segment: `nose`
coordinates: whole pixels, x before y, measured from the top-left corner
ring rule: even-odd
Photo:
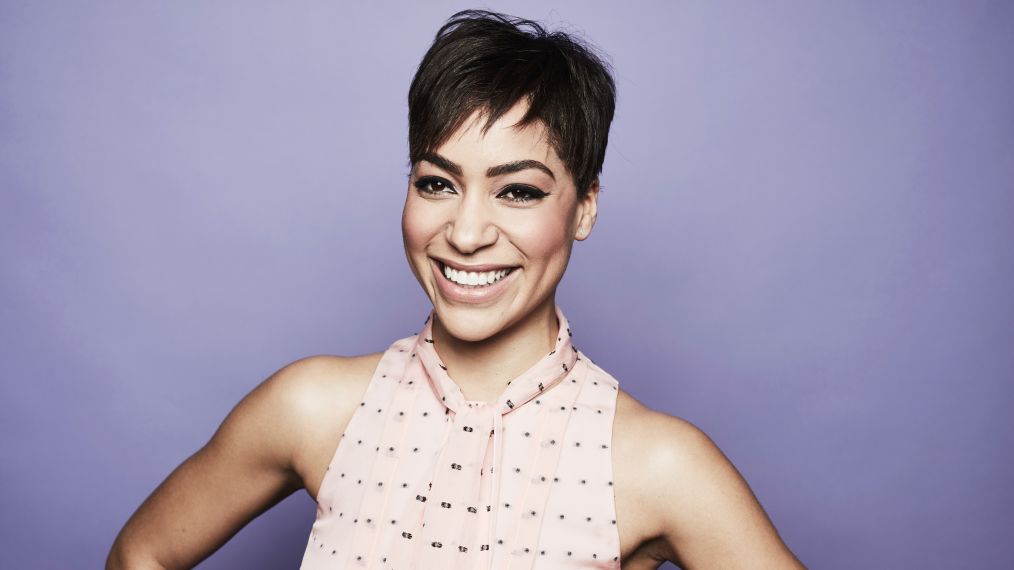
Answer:
[[[500,235],[493,221],[489,207],[478,192],[464,195],[447,226],[446,233],[448,242],[457,250],[463,254],[471,254],[496,242]]]

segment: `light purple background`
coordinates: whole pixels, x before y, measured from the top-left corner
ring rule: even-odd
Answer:
[[[599,223],[589,241],[578,245],[558,298],[574,325],[576,342],[639,400],[702,426],[743,472],[791,548],[812,568],[1014,568],[1014,387],[1014,228],[1014,11],[1010,2],[656,2],[633,8],[618,3],[504,2],[492,7],[582,32],[613,58],[620,99],[603,178]],[[275,369],[307,354],[373,352],[417,330],[429,307],[403,260],[399,224],[406,172],[406,95],[412,73],[439,24],[466,3],[442,2],[421,6],[324,2],[5,2],[0,5],[0,447],[0,568],[98,568],[124,520],[175,466],[205,443],[235,402]],[[315,508],[302,490],[248,526],[202,568],[295,568],[299,563]]]

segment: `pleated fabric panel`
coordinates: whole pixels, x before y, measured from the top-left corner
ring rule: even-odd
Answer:
[[[394,342],[383,356],[356,413],[347,426],[319,490],[317,512],[301,567],[308,570],[356,568],[392,570],[431,569],[484,569],[619,568],[619,547],[612,482],[611,439],[618,383],[573,346],[568,321],[558,308],[559,334],[553,351],[509,383],[495,404],[466,400],[439,357],[432,336],[432,315],[419,334]]]

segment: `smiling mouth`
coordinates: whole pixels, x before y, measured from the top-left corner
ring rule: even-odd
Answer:
[[[473,288],[479,288],[491,285],[503,279],[512,273],[517,268],[511,267],[497,270],[481,272],[473,272],[455,269],[437,261],[445,278],[454,283],[461,286]]]

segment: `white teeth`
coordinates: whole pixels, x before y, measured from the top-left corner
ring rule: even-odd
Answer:
[[[502,270],[485,272],[469,272],[456,270],[445,265],[443,269],[446,278],[460,285],[479,286],[485,286],[496,282],[505,277],[511,270],[506,269]]]

